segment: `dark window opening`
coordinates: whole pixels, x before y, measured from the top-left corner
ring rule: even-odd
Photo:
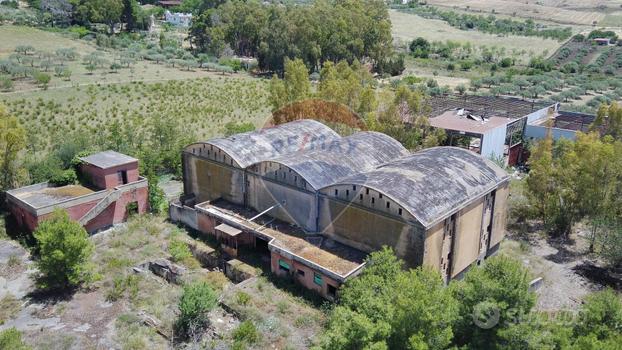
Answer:
[[[305,271],[301,270],[297,270],[297,272],[298,276],[303,277],[305,276]]]
[[[379,198],[383,198],[383,195],[381,194],[379,194]]]
[[[390,202],[386,202],[386,208],[389,209],[390,207]]]
[[[337,196],[338,196],[338,189],[335,189],[334,191],[334,195]]]
[[[369,190],[367,187],[366,192],[366,194],[369,195]]]
[[[336,297],[337,289],[335,286],[328,284],[327,293],[330,297]]]
[[[123,184],[127,184],[128,182],[127,175],[127,171],[123,170],[117,172],[118,179],[118,183]]]
[[[359,197],[359,198],[362,202],[363,198],[363,194],[360,194]]]
[[[348,198],[349,194],[349,190],[346,190],[346,195]]]
[[[375,203],[375,199],[373,196],[371,202],[373,204]]]
[[[401,217],[402,213],[402,208],[399,208],[398,211],[398,213]]]

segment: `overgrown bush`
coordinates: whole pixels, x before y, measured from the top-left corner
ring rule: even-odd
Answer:
[[[39,272],[37,283],[42,289],[60,289],[77,286],[81,283],[89,280],[91,275],[91,268],[89,261],[94,249],[86,231],[79,223],[71,220],[66,212],[59,209],[53,213],[52,217],[41,222],[33,234],[37,242],[37,250],[39,254],[39,258],[36,262]]]
[[[217,295],[211,287],[205,282],[196,282],[185,286],[179,304],[180,315],[177,321],[176,326],[178,334],[184,337],[189,337],[195,334],[204,328],[209,323],[208,314],[217,304]]]
[[[77,176],[75,170],[72,168],[62,170],[57,170],[52,173],[48,181],[52,184],[56,186],[61,186],[75,184],[77,181]]]
[[[259,341],[259,333],[253,322],[249,320],[246,320],[239,325],[232,333],[232,338],[237,342],[248,344],[253,344]]]
[[[179,239],[172,239],[169,244],[168,250],[171,255],[174,262],[179,262],[183,261],[188,258],[192,257],[192,254],[187,244]]]
[[[32,348],[23,342],[21,332],[14,327],[3,330],[0,333],[0,349],[15,350],[29,350]]]

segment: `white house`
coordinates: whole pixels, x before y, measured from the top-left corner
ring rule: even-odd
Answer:
[[[189,27],[191,23],[192,18],[192,14],[190,13],[171,13],[168,9],[165,13],[165,20],[166,22],[176,26],[187,27]]]

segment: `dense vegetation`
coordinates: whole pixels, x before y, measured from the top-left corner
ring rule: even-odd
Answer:
[[[391,26],[386,5],[381,0],[365,1],[316,1],[307,5],[288,5],[263,3],[259,1],[244,1],[235,0],[226,2],[214,1],[202,2],[200,8],[195,11],[195,16],[190,32],[192,43],[201,51],[219,57],[228,45],[237,55],[257,57],[261,70],[283,72],[285,58],[302,58],[309,70],[319,70],[324,62],[346,60],[352,63],[356,58],[360,61],[368,60],[379,72],[400,73],[399,58],[394,58],[392,50]]]
[[[321,70],[318,79],[317,91],[313,94],[307,69],[303,62],[298,60],[286,60],[284,78],[280,79],[274,76],[270,84],[270,100],[275,111],[294,102],[312,98],[318,98],[339,103],[348,107],[363,121],[367,129],[383,132],[393,137],[402,143],[406,148],[414,150],[439,145],[444,139],[445,134],[442,130],[434,129],[429,126],[425,99],[427,95],[420,89],[412,89],[404,84],[397,85],[395,91],[376,89],[376,81],[372,77],[368,70],[356,60],[350,66],[345,60],[335,64],[326,61]],[[335,121],[325,120],[330,123]]]
[[[333,310],[321,345],[322,349],[444,349],[453,347],[475,349],[615,349],[621,340],[622,303],[613,291],[607,290],[589,296],[578,315],[561,315],[554,317],[532,310],[536,299],[534,293],[529,291],[529,274],[520,263],[502,256],[489,259],[484,266],[472,268],[461,281],[454,281],[445,289],[439,274],[427,268],[404,270],[401,262],[387,249],[369,255],[366,269],[355,279],[349,280],[342,289],[340,302]]]
[[[545,28],[530,19],[523,21],[518,21],[510,19],[498,18],[493,15],[476,15],[456,12],[448,10],[442,10],[435,7],[424,4],[419,4],[419,1],[411,1],[406,10],[425,18],[438,19],[444,20],[451,26],[464,30],[471,30],[473,29],[492,34],[508,34],[528,36],[535,36],[560,40],[566,40],[572,35],[572,31],[570,27],[556,28]]]
[[[609,106],[602,106],[592,127],[594,131],[588,134],[578,133],[576,141],[561,139],[554,143],[550,136],[536,143],[529,161],[530,171],[527,180],[527,187],[530,201],[525,211],[532,211],[531,215],[541,219],[548,231],[554,235],[568,236],[576,223],[584,219],[590,224],[590,251],[596,251],[614,267],[622,265],[622,254],[620,247],[622,240],[622,221],[620,184],[622,180],[622,110],[615,103]]]

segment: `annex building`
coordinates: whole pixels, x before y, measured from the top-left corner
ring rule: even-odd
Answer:
[[[18,226],[29,231],[34,231],[38,224],[47,218],[57,209],[62,209],[66,211],[71,219],[79,222],[89,232],[94,232],[124,221],[131,212],[142,213],[148,211],[148,185],[147,180],[138,174],[138,159],[113,151],[104,151],[80,159],[82,163],[79,168],[81,183],[62,186],[55,186],[49,182],[40,183],[12,190],[6,192],[8,207]]]
[[[311,120],[299,120],[274,127],[188,145],[183,152],[184,195],[170,207],[171,219],[192,227],[219,240],[223,251],[233,258],[247,249],[265,253],[270,259],[272,273],[290,276],[307,287],[330,299],[336,295],[339,285],[364,269],[364,257],[370,252],[389,246],[410,266],[428,265],[438,270],[446,280],[459,277],[472,265],[478,263],[495,252],[504,236],[509,175],[491,161],[469,150],[453,147],[437,147],[411,153],[392,137],[376,132],[359,132],[343,138],[324,124]]]

